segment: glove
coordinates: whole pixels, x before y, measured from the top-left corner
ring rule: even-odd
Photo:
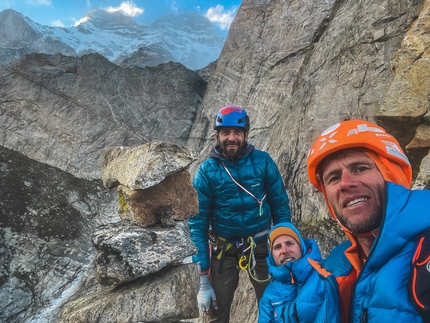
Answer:
[[[206,312],[210,311],[211,305],[211,301],[215,310],[217,310],[218,309],[215,292],[210,284],[208,275],[201,275],[200,278],[200,289],[197,298],[199,308],[204,312]]]

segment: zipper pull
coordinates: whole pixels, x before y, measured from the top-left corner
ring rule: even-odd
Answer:
[[[262,216],[263,214],[263,203],[261,202],[259,202],[260,207],[259,210],[259,216]]]
[[[368,321],[368,310],[367,308],[363,308],[363,310],[361,314],[360,321],[360,323],[367,323]]]

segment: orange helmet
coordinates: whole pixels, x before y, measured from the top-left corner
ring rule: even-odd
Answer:
[[[308,153],[307,163],[309,180],[319,191],[323,192],[323,188],[317,174],[317,166],[327,156],[342,149],[359,147],[372,151],[367,153],[375,162],[384,179],[402,185],[409,188],[412,180],[412,169],[408,159],[402,150],[397,140],[378,125],[364,120],[350,120],[337,123],[327,129],[316,139]]]

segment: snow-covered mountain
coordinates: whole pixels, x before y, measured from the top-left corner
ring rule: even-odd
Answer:
[[[6,64],[26,54],[33,52],[52,54],[60,52],[65,55],[80,56],[93,52],[98,52],[116,64],[144,66],[153,66],[165,62],[172,61],[179,62],[191,69],[197,69],[202,68],[218,58],[225,41],[222,36],[214,32],[211,22],[206,18],[192,11],[178,15],[168,14],[149,25],[142,25],[119,12],[110,13],[102,9],[90,11],[80,24],[75,27],[62,28],[41,25],[15,11],[10,9],[0,12],[0,65]]]

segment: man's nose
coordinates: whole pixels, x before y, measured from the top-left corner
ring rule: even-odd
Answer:
[[[356,181],[355,177],[348,171],[343,171],[341,176],[340,183],[341,187],[348,187],[355,186],[357,182]]]
[[[231,134],[230,132],[227,138],[229,141],[233,141],[237,138],[235,138],[235,134],[232,132]]]

